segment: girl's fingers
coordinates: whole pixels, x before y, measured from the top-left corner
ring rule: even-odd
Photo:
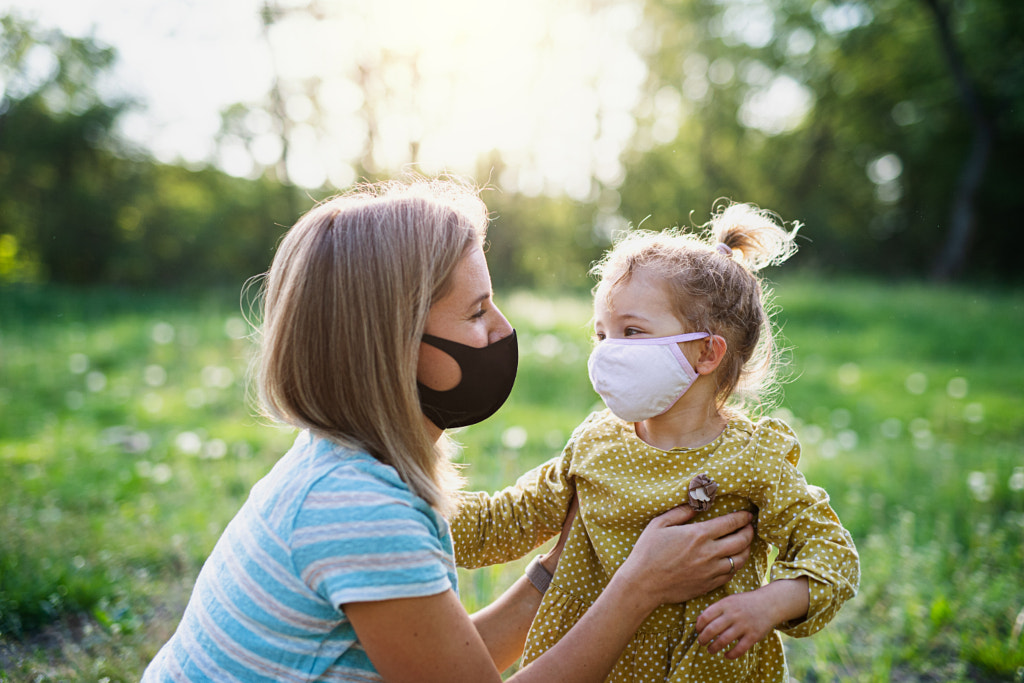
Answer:
[[[728,659],[735,659],[740,657],[748,651],[757,641],[749,636],[744,636],[727,652],[725,653],[724,657]]]

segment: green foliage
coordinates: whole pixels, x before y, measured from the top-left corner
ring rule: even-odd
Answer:
[[[803,223],[808,245],[786,268],[921,275],[927,272],[948,235],[951,205],[976,129],[940,44],[928,0],[857,2],[702,0],[648,0],[640,50],[650,69],[650,91],[637,113],[637,135],[622,157],[626,173],[621,186],[598,188],[588,201],[492,192],[485,196],[496,217],[490,238],[494,280],[501,286],[583,291],[591,285],[583,275],[615,230],[629,224],[653,229],[704,222],[716,197],[753,202]],[[279,182],[282,171],[268,168],[260,177],[237,179],[210,168],[160,164],[116,138],[117,124],[135,103],[102,97],[116,52],[90,38],[75,39],[3,15],[0,44],[0,282],[40,282],[186,288],[236,282],[265,269],[279,236],[314,200]],[[1019,211],[1020,159],[1023,143],[1024,5],[1008,0],[936,1],[950,16],[955,48],[995,134],[995,144],[977,197],[969,274],[978,279],[1019,279],[1020,231],[1009,230]],[[761,130],[751,121],[773,109],[756,101],[779,78],[807,89],[809,112],[797,127]],[[226,110],[223,136],[249,144],[241,125],[247,107],[239,105]],[[868,176],[879,158],[898,164],[891,179]],[[481,165],[480,179],[501,176],[501,160],[494,156]]]
[[[649,214],[654,229],[688,223],[691,210],[702,223],[715,197],[754,202],[804,224],[814,249],[793,261],[830,271],[926,274],[950,230],[952,204],[975,131],[925,0],[887,0],[883,2],[817,2],[801,0],[755,3],[709,0],[647,1],[648,24],[656,34],[646,58],[651,70],[651,106],[641,114],[638,142],[626,156],[627,175],[621,192],[623,216],[635,223]],[[1020,210],[1018,161],[1024,141],[1024,121],[1019,114],[1024,93],[1024,5],[1008,0],[984,0],[962,3],[937,1],[950,13],[955,49],[979,95],[980,106],[994,126],[996,141],[974,207],[976,232],[967,269],[976,277],[1019,277],[1014,260],[1022,244],[1019,231],[1006,230]],[[812,97],[810,111],[797,128],[763,131],[739,119],[772,112],[755,99],[779,77],[801,84]],[[665,102],[677,102],[683,118],[675,139],[653,138]],[[895,178],[869,178],[871,164],[888,154],[900,164]]]
[[[242,392],[249,354],[246,325],[227,301],[212,297],[194,302],[119,292],[85,294],[53,289],[45,291],[6,289],[0,309],[4,324],[2,334],[0,460],[3,535],[0,539],[0,631],[8,637],[32,632],[64,612],[87,611],[106,624],[134,624],[129,608],[133,581],[151,574],[165,579],[198,566],[250,485],[267,468],[267,452],[280,453],[280,432],[257,427],[257,420],[246,413]]]

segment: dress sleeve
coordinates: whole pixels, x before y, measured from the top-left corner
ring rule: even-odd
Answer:
[[[792,637],[803,637],[815,633],[832,620],[842,605],[856,594],[860,575],[859,557],[851,536],[829,504],[829,497],[823,489],[809,484],[797,467],[800,454],[800,447],[792,428],[777,420],[763,421],[754,435],[757,449],[755,453],[764,480],[760,482],[760,495],[752,495],[758,508],[757,534],[780,549],[772,568],[772,580],[808,577],[810,602],[807,617],[780,626],[779,630]]]
[[[386,483],[370,481],[358,491],[332,489],[330,482],[324,482],[309,493],[303,506],[297,513],[292,538],[292,556],[296,571],[306,585],[336,608],[353,601],[373,601],[434,595],[454,588],[451,578],[455,562],[442,541],[447,532],[443,520],[424,503],[420,505],[410,496],[396,494]]]
[[[562,454],[525,474],[514,485],[492,494],[484,492],[465,492],[461,494],[458,510],[451,522],[456,561],[459,567],[474,568],[508,562],[521,558],[560,531],[570,502],[575,490],[569,474],[573,441],[571,439]]]

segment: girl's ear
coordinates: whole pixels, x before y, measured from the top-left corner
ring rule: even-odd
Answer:
[[[694,370],[700,375],[709,375],[715,371],[724,358],[727,350],[727,343],[725,339],[718,335],[713,335],[706,339],[698,361],[694,366]]]

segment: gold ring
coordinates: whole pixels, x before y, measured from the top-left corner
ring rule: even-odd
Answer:
[[[735,572],[736,566],[735,568],[735,563],[732,557],[730,556],[726,558],[729,560],[730,564],[731,567],[730,572],[731,573]]]

